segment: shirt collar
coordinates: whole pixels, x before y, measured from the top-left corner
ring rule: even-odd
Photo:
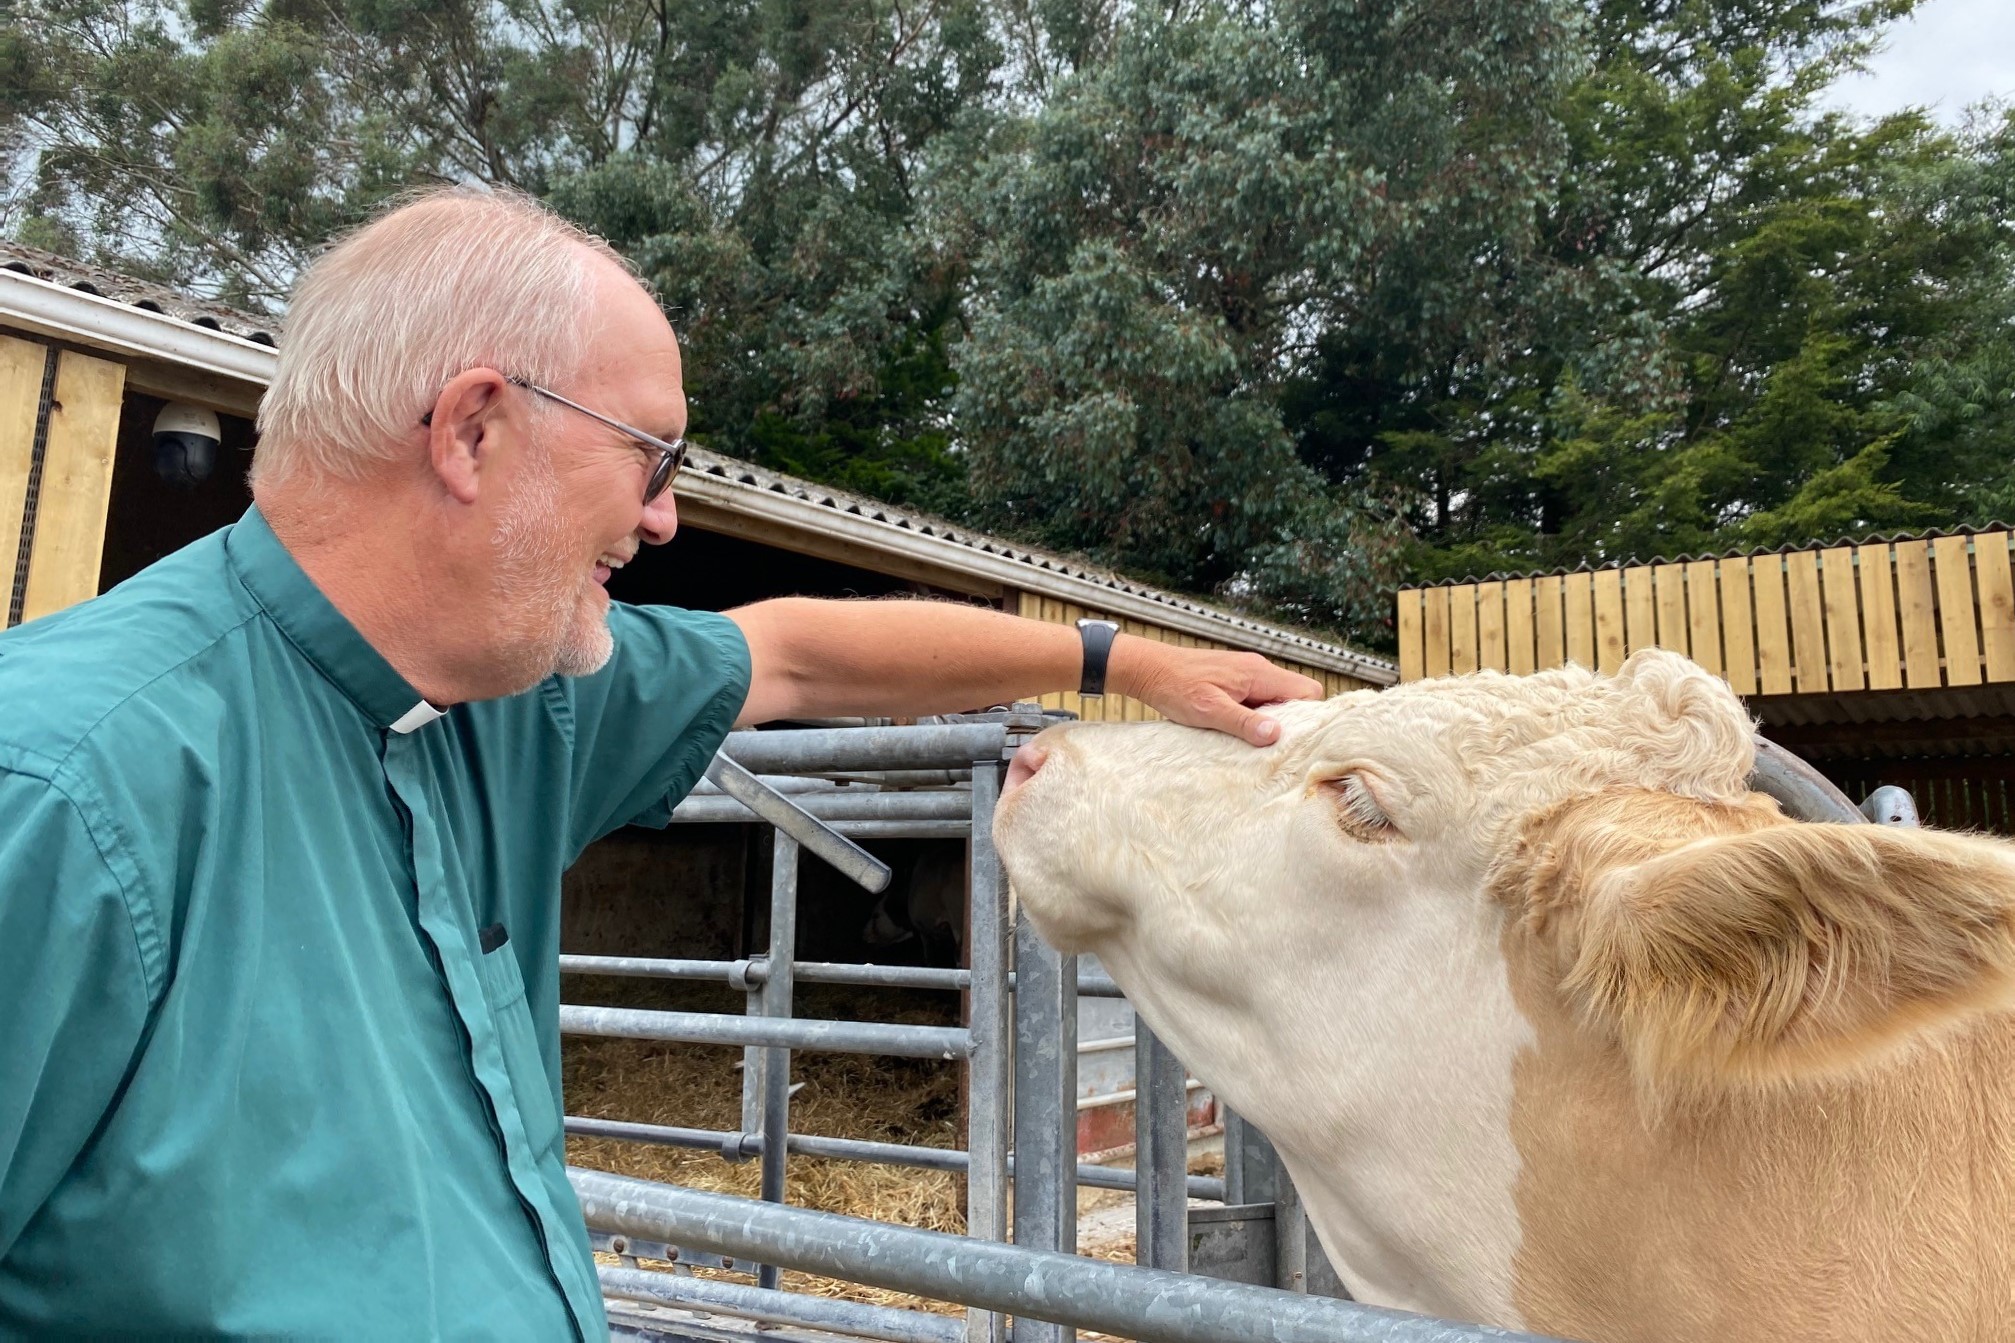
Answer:
[[[225,543],[228,560],[243,585],[295,648],[377,726],[399,733],[409,733],[444,715],[414,689],[327,598],[301,568],[254,505],[229,531]]]

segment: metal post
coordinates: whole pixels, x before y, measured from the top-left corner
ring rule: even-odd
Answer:
[[[1308,1290],[1308,1229],[1305,1212],[1298,1191],[1284,1173],[1278,1187],[1275,1222],[1277,1286],[1292,1292],[1306,1294]]]
[[[1008,882],[992,840],[993,817],[1003,775],[1003,763],[997,758],[972,762],[971,870],[967,948],[971,979],[969,992],[967,1234],[983,1241],[1004,1242],[1007,1233],[1009,1061],[1008,926]],[[967,1311],[967,1343],[1006,1343],[1004,1315],[972,1307]]]
[[[741,1135],[753,1135],[760,1132],[762,1125],[764,1091],[762,1084],[768,1052],[764,1046],[750,1045],[744,1047],[740,1126]],[[753,1018],[763,1016],[763,986],[767,981],[767,967],[765,958],[756,958],[749,964],[763,967],[764,973],[761,978],[744,977],[746,1015]],[[734,1161],[742,1155],[738,1144],[733,1150],[723,1147],[723,1155]]]
[[[1016,1173],[1014,1209],[1015,1243],[1026,1248],[1069,1253],[1075,1250],[1076,1204],[1077,976],[1076,957],[1064,957],[1043,941],[1023,912],[1016,920],[1015,952],[1014,1139]],[[1070,1343],[1075,1332],[1063,1325],[1018,1320],[1015,1334],[1017,1343]]]
[[[1136,1245],[1136,1261],[1143,1266],[1184,1272],[1187,1267],[1187,1105],[1186,1068],[1138,1015],[1135,1022]]]
[[[780,828],[774,836],[768,972],[760,992],[763,1015],[773,1019],[791,1016],[800,844]],[[765,1202],[785,1203],[788,1150],[790,1051],[773,1047],[767,1050],[763,1076],[761,1194]],[[780,1284],[780,1269],[766,1263],[758,1268],[759,1287],[774,1289]]]
[[[1281,1178],[1278,1157],[1269,1140],[1253,1125],[1235,1112],[1221,1108],[1224,1118],[1226,1168],[1225,1183],[1225,1203],[1235,1205],[1276,1202]]]

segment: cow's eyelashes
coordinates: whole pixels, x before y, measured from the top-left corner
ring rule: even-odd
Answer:
[[[1324,789],[1329,793],[1343,827],[1354,837],[1362,840],[1381,841],[1399,838],[1400,834],[1361,773],[1351,772],[1325,782]]]

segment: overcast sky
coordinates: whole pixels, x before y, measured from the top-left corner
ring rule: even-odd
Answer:
[[[1925,0],[1914,16],[1893,27],[1885,49],[1874,56],[1867,74],[1837,84],[1828,99],[1831,104],[1874,117],[1909,106],[1927,107],[1943,123],[1955,124],[1968,106],[1991,94],[2015,101],[2015,0]]]

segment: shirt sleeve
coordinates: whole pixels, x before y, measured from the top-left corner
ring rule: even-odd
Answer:
[[[5,1259],[100,1123],[132,1066],[151,1006],[147,977],[125,893],[76,806],[53,784],[36,776],[0,769],[0,1261]]]
[[[573,736],[570,837],[575,855],[594,840],[625,824],[665,825],[673,807],[695,785],[745,703],[751,677],[749,652],[739,627],[723,615],[658,606],[644,607],[616,604],[609,614],[614,650],[607,666],[590,677],[554,679],[562,712],[570,716]]]

